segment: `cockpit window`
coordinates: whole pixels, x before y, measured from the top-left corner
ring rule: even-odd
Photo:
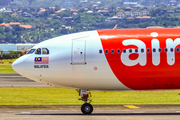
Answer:
[[[41,52],[41,48],[38,48],[35,53],[35,54],[39,54],[40,56]]]
[[[26,54],[30,54],[35,53],[33,52],[37,49],[32,49]]]
[[[42,48],[42,54],[46,55],[49,54],[49,50],[46,48]]]

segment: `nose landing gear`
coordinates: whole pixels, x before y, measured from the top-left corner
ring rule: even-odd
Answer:
[[[91,101],[92,100],[87,98],[91,97],[90,91],[88,94],[88,90],[78,90],[79,94],[80,97],[81,95],[81,99],[78,99],[84,101],[84,103],[81,107],[81,110],[83,114],[91,114],[93,111],[93,107],[90,103]]]

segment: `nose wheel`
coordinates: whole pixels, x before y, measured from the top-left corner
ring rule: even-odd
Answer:
[[[79,92],[79,96],[81,96],[81,99],[78,99],[84,101],[84,103],[81,107],[81,109],[82,113],[87,115],[92,113],[93,111],[93,107],[90,103],[91,101],[92,100],[88,98],[91,97],[90,91],[88,94],[88,90],[76,90]]]
[[[88,103],[84,103],[81,107],[81,110],[83,114],[91,114],[93,111],[93,106],[92,105]]]

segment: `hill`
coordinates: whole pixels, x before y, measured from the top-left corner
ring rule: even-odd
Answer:
[[[112,0],[114,1],[110,0],[1,0],[0,2],[1,3],[1,1],[4,1],[3,4],[0,4],[0,6],[2,6],[7,5],[15,8],[20,7],[30,7],[34,8],[45,7],[59,6],[65,8],[74,8],[89,7],[93,5],[94,4],[99,4],[103,6],[112,7],[117,7],[130,6],[134,6],[129,4],[127,5],[124,3],[130,2],[128,3],[136,2],[134,3],[139,4],[150,7],[157,6],[165,6],[171,3],[169,2],[173,0]],[[175,0],[175,3],[178,4],[180,3],[180,0]]]
[[[71,0],[73,1],[69,0],[13,0],[15,1],[11,2],[11,8],[12,6],[15,7],[25,7],[23,6],[36,8],[43,7],[47,7],[58,6],[56,5],[64,7],[68,4],[70,4],[72,7],[74,3],[75,4],[79,2],[79,0]]]

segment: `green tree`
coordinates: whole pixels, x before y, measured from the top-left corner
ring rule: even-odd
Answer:
[[[6,37],[2,34],[0,32],[0,40],[4,40]]]
[[[14,43],[14,38],[12,34],[12,32],[10,32],[6,33],[6,34],[5,38],[6,36],[5,41],[10,43]]]
[[[10,32],[10,28],[6,27],[5,26],[5,31],[6,33]]]

